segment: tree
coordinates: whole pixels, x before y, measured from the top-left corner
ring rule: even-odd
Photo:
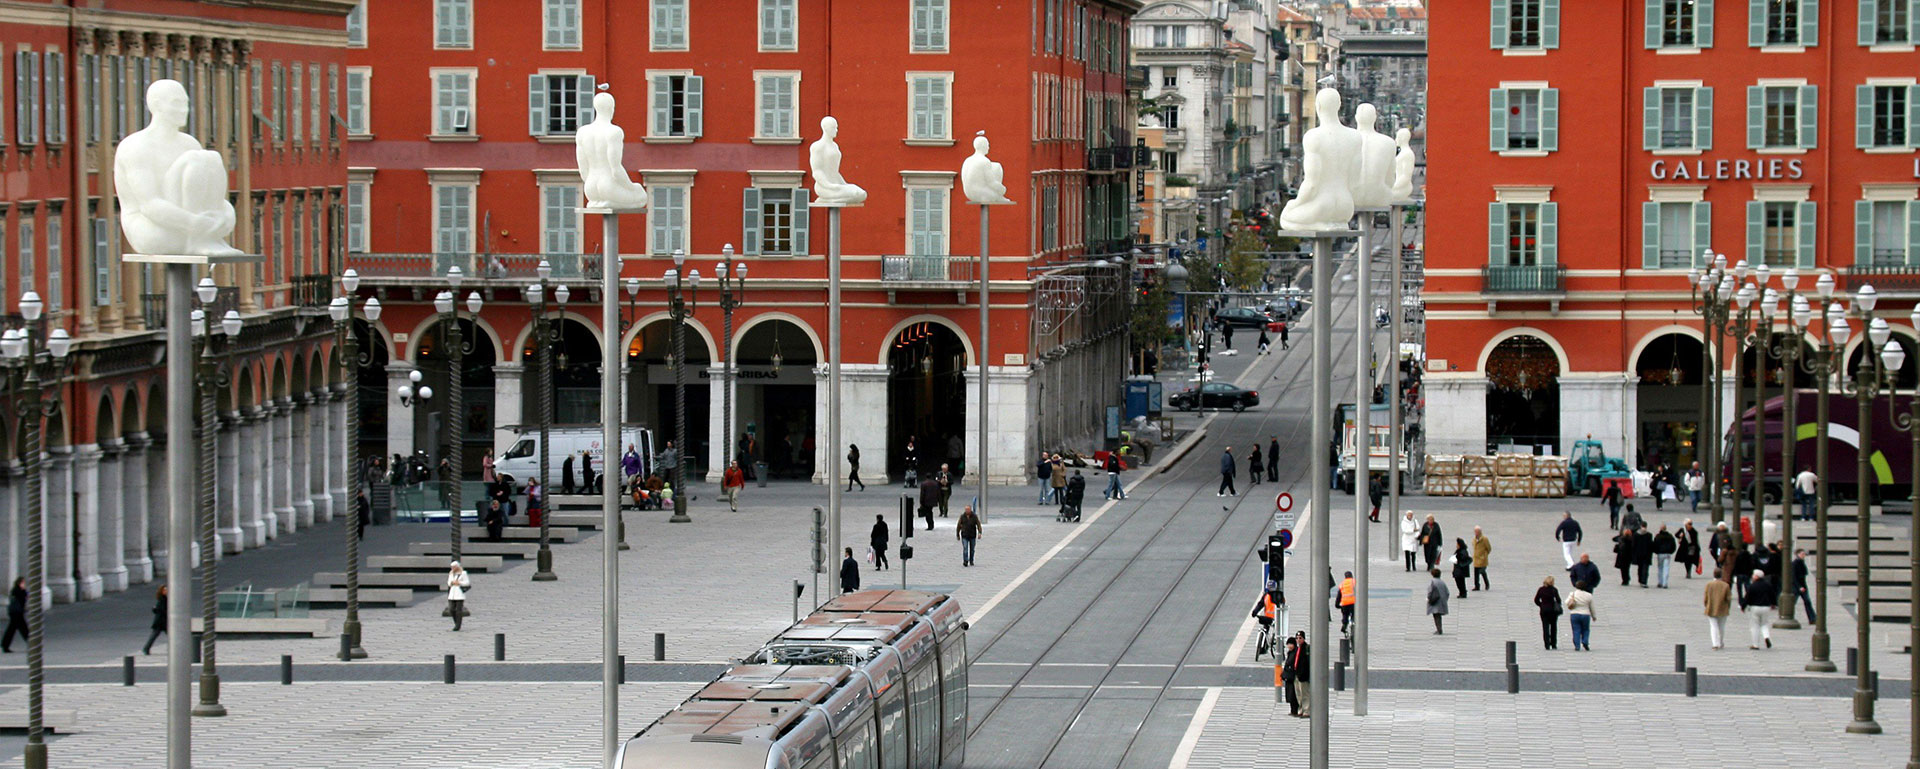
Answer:
[[[1264,254],[1267,245],[1260,235],[1248,229],[1243,228],[1234,234],[1229,244],[1222,277],[1232,289],[1247,291],[1256,290],[1265,273]]]
[[[1141,284],[1129,321],[1130,332],[1135,348],[1142,350],[1156,350],[1170,337],[1169,318],[1171,294],[1164,282],[1156,280]]]

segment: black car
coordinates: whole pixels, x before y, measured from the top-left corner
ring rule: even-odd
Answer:
[[[1175,409],[1190,411],[1199,408],[1230,408],[1237,412],[1259,404],[1259,397],[1257,391],[1243,389],[1234,385],[1217,382],[1208,382],[1197,389],[1190,389],[1173,394],[1170,398],[1170,403]]]
[[[1275,320],[1266,313],[1254,308],[1244,307],[1234,307],[1221,310],[1214,316],[1215,323],[1236,327],[1253,328],[1263,328]]]

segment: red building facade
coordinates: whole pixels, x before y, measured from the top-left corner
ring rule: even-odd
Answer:
[[[1845,291],[1870,282],[1886,297],[1878,312],[1902,319],[1920,291],[1920,89],[1914,86],[1920,70],[1920,5],[1908,0],[1562,3],[1539,0],[1459,0],[1431,15],[1430,84],[1435,94],[1430,119],[1427,262],[1429,444],[1433,451],[1480,453],[1501,444],[1565,446],[1588,435],[1639,464],[1691,462],[1703,379],[1701,333],[1686,274],[1707,251],[1799,273],[1804,294],[1820,272],[1831,272]],[[1902,344],[1913,347],[1912,329],[1896,324]],[[1900,386],[1914,386],[1911,362]]]
[[[370,0],[351,22],[351,195],[348,262],[387,309],[373,331],[385,371],[362,372],[365,388],[388,392],[386,406],[368,403],[370,447],[384,432],[386,454],[438,449],[439,416],[402,409],[390,393],[415,368],[442,392],[449,368],[435,349],[433,298],[448,267],[459,264],[486,301],[477,323],[461,323],[480,343],[464,359],[462,432],[471,459],[535,419],[531,306],[524,291],[543,257],[572,291],[556,348],[557,422],[598,420],[600,220],[581,216],[571,133],[590,117],[596,89],[614,94],[626,139],[625,164],[654,196],[650,213],[622,219],[623,276],[640,279],[638,295],[625,297],[627,419],[670,435],[675,415],[663,276],[676,249],[705,275],[687,331],[690,454],[717,476],[726,444],[724,359],[735,357],[735,439],[744,433],[777,476],[821,477],[825,352],[827,214],[808,209],[807,149],[828,114],[839,119],[844,177],[869,191],[865,206],[844,211],[843,277],[846,441],[864,447],[868,472],[898,472],[909,435],[922,459],[939,460],[977,436],[977,208],[966,204],[955,177],[977,131],[987,132],[1017,205],[994,210],[991,247],[993,480],[1018,481],[1036,447],[1093,436],[1125,373],[1122,270],[1095,266],[1085,257],[1130,249],[1130,156],[1133,109],[1125,94],[1126,22],[1138,5],[1130,0],[896,0],[828,4],[795,0],[516,0],[408,2]],[[714,266],[728,249],[748,271],[743,304],[728,321],[719,306]]]

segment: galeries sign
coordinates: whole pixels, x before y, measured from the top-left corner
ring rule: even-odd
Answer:
[[[1801,179],[1803,175],[1802,160],[1795,158],[1762,158],[1758,159],[1718,160],[1679,160],[1657,159],[1651,162],[1650,175],[1655,180],[1687,180],[1710,181],[1744,180],[1772,181]]]

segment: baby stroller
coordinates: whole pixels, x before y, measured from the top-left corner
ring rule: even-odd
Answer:
[[[1058,513],[1057,520],[1063,522],[1079,522],[1081,518],[1082,504],[1086,483],[1084,477],[1076,470],[1074,475],[1069,479],[1064,491],[1064,497]]]

